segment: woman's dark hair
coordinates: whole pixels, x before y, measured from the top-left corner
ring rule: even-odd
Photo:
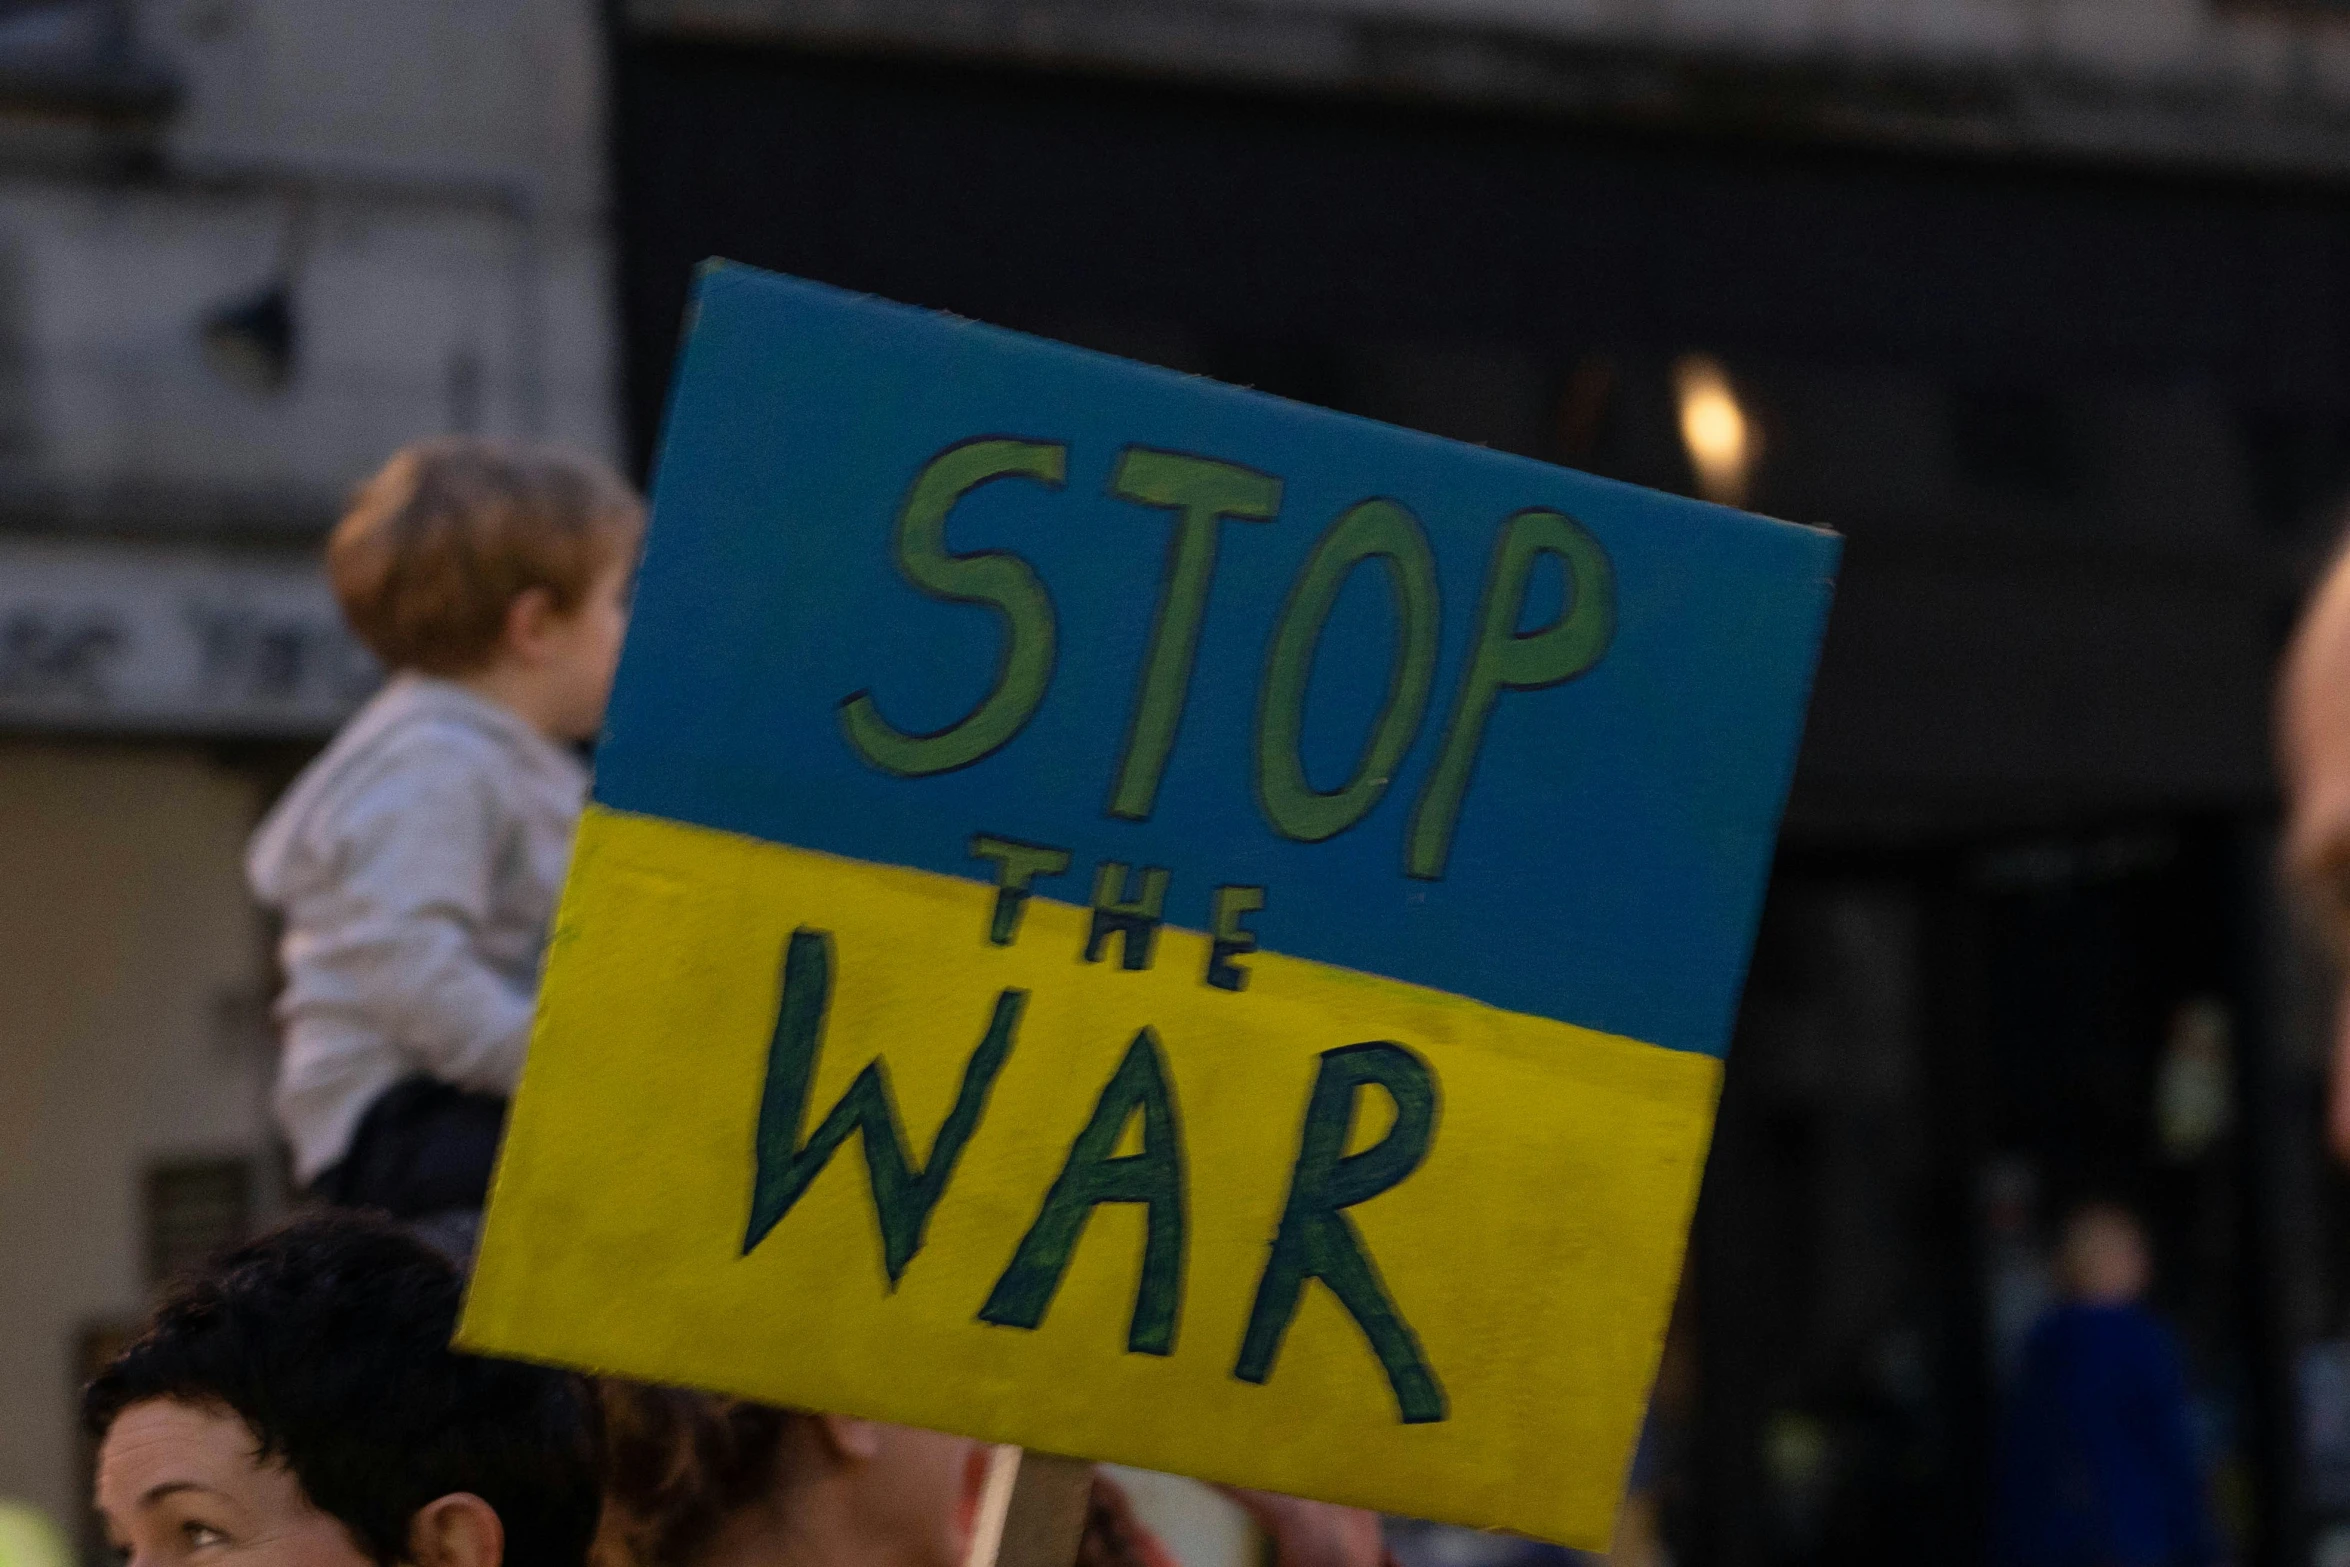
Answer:
[[[608,1379],[599,1384],[606,1444],[606,1509],[597,1567],[692,1567],[727,1520],[737,1511],[766,1495],[777,1482],[783,1442],[793,1415],[776,1408],[684,1390]]]
[[[83,1424],[100,1441],[125,1409],[157,1398],[233,1411],[253,1433],[260,1460],[283,1462],[312,1504],[340,1521],[363,1554],[388,1567],[408,1556],[412,1520],[422,1507],[442,1496],[467,1491],[487,1501],[504,1525],[504,1567],[582,1567],[600,1510],[599,1444],[593,1400],[581,1379],[552,1369],[460,1354],[449,1348],[461,1299],[462,1280],[447,1260],[387,1220],[346,1211],[320,1211],[292,1221],[183,1279],[157,1308],[146,1330],[84,1390]]]

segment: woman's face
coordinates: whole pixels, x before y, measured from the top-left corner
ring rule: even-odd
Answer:
[[[969,1538],[986,1472],[989,1450],[986,1444],[910,1427],[873,1423],[869,1428],[875,1445],[870,1458],[856,1467],[855,1478],[863,1522],[877,1545],[886,1544],[876,1555],[907,1567],[959,1567]]]
[[[226,1409],[158,1399],[132,1405],[116,1417],[100,1447],[95,1498],[110,1542],[127,1567],[226,1567],[373,1567],[337,1519],[312,1505],[292,1472],[281,1464],[257,1461],[257,1443],[242,1419]]]

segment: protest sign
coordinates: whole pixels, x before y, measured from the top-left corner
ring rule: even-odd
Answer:
[[[669,417],[635,613],[461,1334],[467,1345],[1586,1545],[1605,1542],[1659,1352],[1838,549],[1831,536],[737,266],[703,272]]]

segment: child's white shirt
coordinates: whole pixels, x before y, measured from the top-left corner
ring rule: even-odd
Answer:
[[[284,1044],[274,1106],[294,1151],[296,1177],[305,1184],[342,1158],[367,1107],[393,1083],[418,1072],[480,1092],[509,1095],[520,1080],[544,944],[587,787],[587,772],[575,756],[502,706],[450,681],[406,673],[394,679],[353,718],[264,821],[248,850],[247,873],[255,894],[285,918],[280,950],[286,985],[276,1009]]]

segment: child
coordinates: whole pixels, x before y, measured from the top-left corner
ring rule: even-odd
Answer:
[[[644,520],[639,497],[603,463],[557,450],[448,437],[406,447],[360,489],[327,546],[329,577],[352,628],[394,675],[302,775],[254,836],[246,868],[257,897],[283,914],[283,1057],[274,1101],[302,1183],[322,1198],[448,1229],[447,1243],[467,1250],[530,1029],[537,970],[588,779],[571,747],[599,731],[626,622],[626,590]]]

